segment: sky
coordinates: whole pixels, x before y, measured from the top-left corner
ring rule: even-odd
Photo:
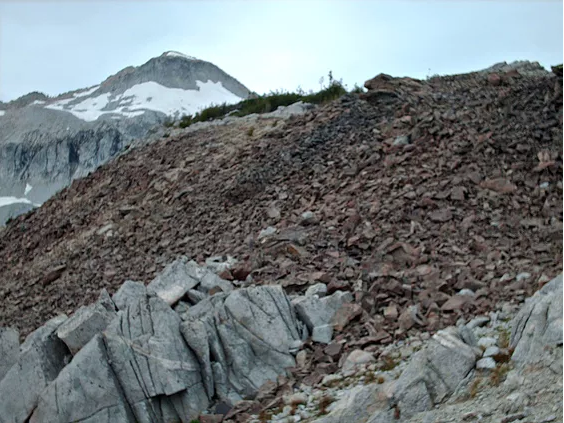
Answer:
[[[547,68],[563,62],[563,3],[555,0],[506,1],[478,0],[471,1],[375,0],[322,1],[306,0],[159,1],[137,0],[106,1],[68,0],[34,2],[0,0],[0,101],[8,101],[32,91],[40,91],[52,96],[68,91],[95,85],[127,66],[138,66],[168,50],[175,50],[213,63],[254,91],[261,93],[279,89],[319,89],[319,79],[330,71],[351,88],[380,73],[421,78],[431,75],[459,73],[482,69],[502,61],[527,60],[537,61]]]

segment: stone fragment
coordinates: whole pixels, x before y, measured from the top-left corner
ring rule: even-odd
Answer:
[[[306,290],[305,295],[307,297],[311,296],[316,295],[321,298],[322,297],[324,297],[327,293],[327,285],[323,283],[318,283],[311,286]]]
[[[410,144],[411,140],[409,135],[402,135],[397,137],[396,137],[393,142],[393,145],[396,146],[401,146]]]
[[[480,316],[471,320],[466,326],[470,329],[472,330],[478,327],[481,327],[487,324],[490,320],[490,318],[486,316]]]
[[[362,314],[362,308],[360,305],[352,303],[344,303],[339,307],[334,315],[331,320],[331,323],[336,331],[342,331],[349,323]]]
[[[374,354],[358,349],[353,351],[348,355],[343,364],[343,371],[351,370],[358,365],[371,363],[375,361]]]
[[[313,328],[312,335],[312,341],[325,344],[329,344],[331,341],[333,333],[333,326],[329,324],[330,325],[317,326]]]
[[[478,343],[477,344],[478,346],[483,348],[486,349],[489,347],[497,345],[497,341],[495,338],[491,337],[482,337],[478,339]]]
[[[338,291],[331,295],[320,299],[314,296],[310,297],[305,297],[301,299],[294,304],[299,317],[306,325],[309,330],[312,331],[314,327],[330,324],[333,317],[342,304],[349,302],[352,302],[352,294]]]
[[[173,305],[185,295],[188,290],[194,288],[199,283],[199,279],[194,278],[190,273],[188,258],[183,256],[166,266],[164,270],[147,286],[147,293],[150,295],[155,295],[162,299],[169,305]]]
[[[496,365],[496,363],[494,359],[490,357],[486,357],[477,361],[476,366],[477,370],[490,370],[495,369]]]
[[[458,329],[449,328],[438,332],[433,336],[424,349],[414,354],[407,367],[403,372],[397,382],[393,396],[395,402],[401,410],[403,418],[408,418],[418,412],[429,410],[453,393],[458,385],[474,367],[476,360],[476,352],[461,339]],[[383,413],[380,418],[388,418],[387,414]]]
[[[483,357],[493,357],[501,353],[501,351],[499,347],[495,346],[491,346],[487,348],[486,349],[483,354]]]
[[[145,422],[160,421],[158,411],[166,407],[168,418],[182,418],[181,422],[189,422],[208,406],[208,397],[202,377],[202,372],[196,356],[186,344],[180,332],[180,318],[165,301],[158,297],[146,297],[130,305],[126,311],[120,311],[103,334],[103,339],[106,346],[112,369],[119,380],[128,403],[131,404],[133,413],[138,421]]]

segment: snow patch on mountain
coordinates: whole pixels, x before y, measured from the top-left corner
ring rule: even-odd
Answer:
[[[76,97],[60,100],[45,106],[47,108],[68,112],[85,121],[94,121],[104,114],[111,114],[126,117],[131,117],[141,115],[148,109],[170,115],[192,114],[212,104],[235,103],[243,100],[222,86],[221,82],[206,81],[206,82],[196,81],[198,90],[187,90],[176,88],[169,88],[152,81],[146,82],[132,86],[123,93],[117,96],[111,93],[105,93],[95,97],[86,98],[82,102],[71,104]],[[97,87],[88,90],[89,94],[94,92]],[[79,94],[86,97],[87,92]]]
[[[24,190],[24,195],[26,195],[27,196],[30,191],[31,191],[33,187],[28,183],[26,183],[25,192]]]
[[[180,57],[191,60],[198,60],[197,58],[192,56],[186,55],[182,53],[175,51],[169,51],[163,54],[166,56],[169,56]]]
[[[31,201],[25,198],[19,198],[11,196],[6,196],[8,197],[0,197],[0,207],[12,204],[21,203],[29,204],[33,204]],[[38,204],[34,204],[35,206],[39,206]]]
[[[81,97],[89,95],[96,91],[100,86],[98,85],[95,86],[85,91],[77,93],[74,94],[74,97]]]
[[[5,113],[5,111],[0,110],[0,116],[3,116]]]

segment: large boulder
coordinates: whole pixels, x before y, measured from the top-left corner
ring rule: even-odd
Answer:
[[[234,291],[228,294],[219,294],[201,301],[184,314],[181,329],[187,343],[197,354],[200,361],[208,394],[214,390],[221,400],[235,401],[247,396],[254,396],[262,385],[269,380],[274,380],[288,368],[295,366],[295,359],[291,353],[292,349],[301,344],[303,328],[296,318],[294,308],[280,286],[263,286]]]
[[[155,294],[170,305],[174,304],[184,296],[188,290],[194,288],[200,281],[190,275],[187,257],[183,256],[166,266],[164,270],[146,287],[149,294]]]
[[[103,291],[103,294],[99,301],[89,306],[84,306],[80,308],[58,328],[57,335],[67,346],[73,355],[74,355],[98,333],[104,330],[117,314],[110,299],[104,295],[104,292],[107,296],[107,291]]]
[[[72,356],[65,345],[56,335],[56,329],[68,318],[65,316],[59,316],[49,320],[46,324],[30,334],[22,344],[17,362],[13,364],[0,383],[0,423],[23,423],[29,418],[33,410],[37,405],[41,392],[57,377],[59,373],[70,360]]]
[[[20,346],[19,341],[19,332],[17,329],[8,327],[9,328],[0,328],[0,380],[2,380],[5,375],[12,366],[18,359]]]
[[[41,395],[38,405],[31,416],[30,423],[70,423],[74,422],[103,423],[120,423],[135,422],[135,419],[127,403],[112,369],[109,364],[106,349],[101,335],[97,335],[85,346],[79,351],[70,364],[66,366]]]
[[[155,296],[142,298],[128,306],[127,310],[118,312],[118,316],[108,327],[103,336],[107,347],[111,365],[124,390],[124,394],[132,408],[136,419],[140,422],[148,422],[175,421],[187,423],[196,418],[201,411],[208,407],[208,399],[202,380],[199,362],[194,354],[187,346],[180,332],[180,317],[161,298]]]
[[[527,300],[512,322],[512,332],[510,344],[514,349],[512,360],[519,366],[535,364],[557,365],[562,372],[562,350],[563,338],[563,279],[561,274],[552,280]]]

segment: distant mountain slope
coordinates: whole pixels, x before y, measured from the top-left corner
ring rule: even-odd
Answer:
[[[210,104],[235,103],[249,96],[250,91],[238,81],[211,63],[176,52],[166,52],[138,67],[128,67],[109,77],[98,85],[69,92],[53,98],[34,92],[7,103],[0,103],[0,224],[30,207],[30,203],[42,203],[58,190],[66,186],[74,179],[84,176],[119,153],[135,139],[145,137],[150,129],[167,117],[194,113]],[[33,188],[26,191],[26,185]]]

